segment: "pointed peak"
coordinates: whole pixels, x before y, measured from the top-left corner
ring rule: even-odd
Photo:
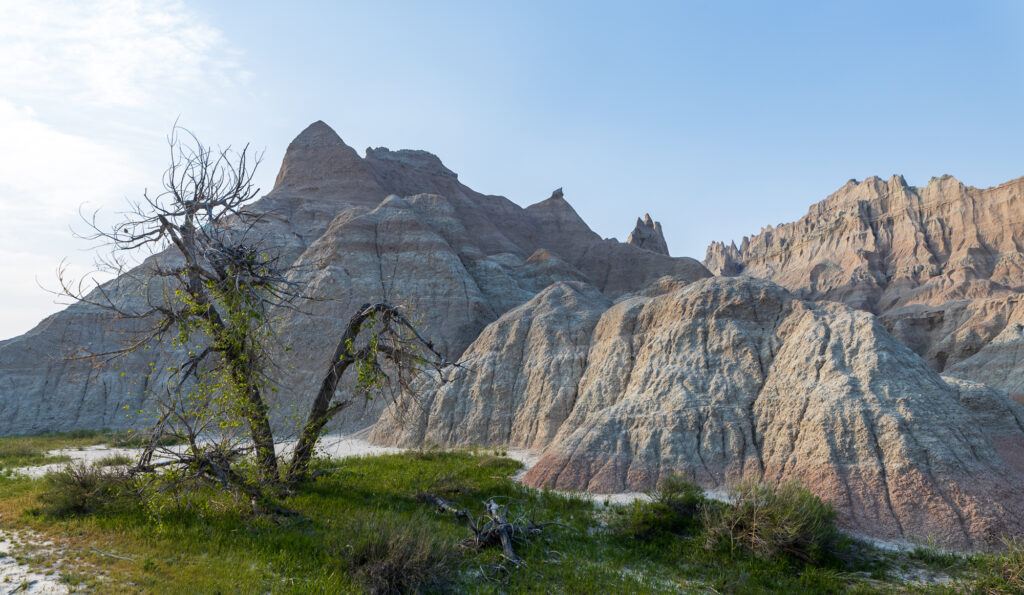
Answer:
[[[539,209],[547,209],[556,208],[562,210],[567,208],[575,213],[575,211],[564,197],[563,189],[561,187],[554,190],[548,198],[537,202],[527,207],[529,209],[536,211]]]
[[[340,184],[365,188],[372,188],[376,191],[377,182],[373,174],[363,160],[352,148],[345,144],[333,129],[322,121],[316,121],[304,129],[289,145],[285,153],[274,188],[289,186],[296,188],[315,188],[320,190]],[[379,202],[379,197],[374,197],[373,206]]]
[[[301,147],[305,148],[318,147],[341,146],[346,146],[342,139],[331,127],[321,120],[318,120],[306,127],[290,144],[289,149]]]
[[[643,219],[637,218],[636,227],[627,239],[627,243],[657,253],[668,255],[668,249],[665,241],[660,223],[653,220],[648,212]]]

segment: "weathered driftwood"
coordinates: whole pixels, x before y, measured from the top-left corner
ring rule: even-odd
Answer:
[[[436,507],[438,512],[452,515],[459,519],[465,519],[469,528],[474,532],[473,536],[463,540],[462,545],[479,549],[501,543],[504,558],[518,566],[524,562],[515,552],[514,545],[517,541],[522,542],[538,536],[544,528],[558,523],[536,523],[532,518],[528,520],[521,516],[509,519],[510,507],[498,505],[492,498],[484,502],[484,514],[477,519],[470,512],[432,494],[424,494],[423,499]]]

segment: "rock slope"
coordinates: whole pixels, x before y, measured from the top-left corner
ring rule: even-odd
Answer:
[[[1002,393],[977,384],[940,377],[927,363],[893,338],[873,315],[836,303],[807,303],[772,283],[754,278],[716,278],[691,283],[664,281],[612,305],[602,293],[584,283],[557,283],[487,327],[465,353],[466,368],[417,403],[389,411],[373,429],[374,440],[407,445],[498,444],[543,449],[540,460],[524,477],[527,484],[561,489],[615,492],[653,488],[668,473],[683,473],[712,489],[747,476],[773,482],[795,479],[835,505],[845,528],[884,538],[931,538],[949,547],[984,548],[996,545],[1002,534],[1024,535],[1019,512],[1024,509],[1024,409]]]
[[[1016,371],[1023,362],[1019,359],[1015,325],[1022,317],[1018,304],[1024,280],[1024,177],[986,190],[969,187],[949,176],[934,178],[923,188],[910,187],[900,175],[884,180],[875,177],[859,182],[852,180],[822,202],[814,205],[800,221],[763,229],[761,233],[742,240],[741,245],[716,243],[709,246],[704,263],[718,275],[746,274],[771,280],[810,300],[837,300],[880,315],[888,330],[925,358],[938,370],[977,381],[988,382],[1012,392],[1024,392],[1024,378]]]
[[[304,283],[318,300],[304,305],[305,314],[283,311],[279,329],[281,341],[293,349],[280,355],[277,381],[283,406],[300,405],[318,386],[341,328],[359,304],[384,299],[403,304],[423,319],[423,329],[452,358],[457,358],[487,324],[555,281],[587,280],[611,299],[667,274],[693,280],[711,275],[694,259],[669,257],[613,240],[603,240],[584,223],[558,190],[549,198],[525,209],[501,196],[483,195],[467,187],[435,156],[424,151],[368,149],[362,158],[322,121],[304,130],[288,147],[273,190],[250,208],[264,215],[260,229],[265,246],[296,265],[294,279]],[[120,345],[127,329],[95,309],[78,304],[48,318],[24,335],[0,342],[0,434],[126,426],[131,423],[124,411],[145,410],[165,380],[159,371],[180,361],[169,346],[158,346],[100,370],[67,356],[82,346],[101,352]],[[106,289],[129,303],[153,289],[124,277],[108,283]],[[338,429],[354,429],[374,422],[380,406],[347,409]]]

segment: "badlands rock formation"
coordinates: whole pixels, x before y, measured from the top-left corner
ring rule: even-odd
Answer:
[[[846,527],[883,537],[930,537],[950,547],[985,548],[1003,533],[1022,535],[1024,410],[1000,391],[962,379],[984,377],[1005,388],[1024,381],[1016,364],[1024,354],[1024,307],[1016,307],[1024,260],[1018,253],[1022,181],[979,192],[945,177],[917,190],[898,179],[849,184],[801,221],[744,241],[741,247],[713,245],[707,261],[717,272],[772,277],[798,294],[748,276],[715,278],[694,259],[668,257],[659,224],[641,220],[629,243],[601,239],[581,219],[558,189],[547,199],[523,209],[506,198],[475,193],[430,152],[368,149],[362,158],[322,122],[316,122],[290,143],[272,192],[250,207],[264,216],[257,232],[295,268],[293,275],[317,300],[280,314],[279,339],[292,349],[279,353],[276,381],[282,412],[303,404],[317,388],[343,324],[361,303],[383,299],[403,304],[448,357],[466,361],[448,384],[424,387],[416,402],[393,405],[371,432],[375,441],[408,445],[508,444],[542,450],[543,456],[525,478],[532,485],[608,492],[649,488],[668,473],[685,472],[707,487],[720,487],[740,477],[800,481],[835,504]],[[166,386],[162,371],[182,359],[171,346],[157,345],[100,369],[66,356],[83,347],[95,352],[117,348],[132,327],[88,306],[76,303],[20,337],[0,342],[0,434],[129,426],[124,410],[145,410]],[[104,289],[128,307],[161,293],[145,280],[146,262],[131,275],[111,280]],[[345,410],[334,430],[365,429],[380,418],[384,401]],[[882,323],[936,366],[962,378],[943,377],[887,332]],[[802,301],[799,297],[843,300],[862,310],[836,303]]]
[[[279,252],[296,265],[295,280],[306,283],[313,295],[324,300],[305,304],[309,316],[285,311],[279,330],[282,341],[293,348],[280,356],[279,394],[285,405],[301,404],[318,386],[343,325],[361,303],[383,299],[403,304],[423,318],[423,330],[452,358],[457,358],[487,324],[555,281],[586,280],[611,299],[667,274],[691,280],[710,276],[706,269],[693,259],[668,257],[613,240],[603,240],[588,228],[558,190],[546,200],[524,209],[503,197],[480,194],[465,186],[437,157],[424,151],[368,149],[362,158],[322,121],[309,126],[289,145],[273,190],[250,208],[265,215],[260,231],[267,249]],[[127,329],[98,310],[78,304],[52,316],[23,336],[0,342],[0,434],[127,426],[126,410],[144,410],[166,382],[160,371],[180,361],[166,345],[134,355],[98,371],[88,363],[65,358],[82,346],[99,353],[120,345]],[[338,427],[352,430],[374,422],[380,411],[377,405],[347,410]],[[147,286],[122,277],[106,286],[125,303],[143,299]],[[149,367],[158,371],[147,377]]]
[[[667,280],[615,303],[584,282],[557,283],[488,326],[464,354],[465,368],[418,403],[390,410],[374,428],[372,439],[406,445],[504,444],[544,450],[538,463],[525,476],[526,484],[564,489],[609,492],[649,489],[669,473],[684,473],[707,488],[719,488],[745,476],[776,482],[794,478],[835,505],[845,528],[886,538],[932,538],[946,547],[983,548],[996,545],[1003,533],[1024,534],[1024,409],[999,392],[977,384],[940,377],[927,363],[893,338],[873,315],[836,303],[807,303],[772,283],[744,277],[716,278],[691,283]]]
[[[874,176],[860,183],[852,180],[822,202],[814,205],[800,221],[766,228],[759,234],[742,240],[740,246],[715,243],[708,248],[705,264],[718,275],[744,274],[769,279],[808,299],[841,301],[879,315],[888,329],[900,340],[927,359],[935,369],[967,379],[990,383],[1013,393],[1024,393],[1024,345],[1020,325],[1024,320],[1020,299],[1024,276],[1024,177],[986,190],[966,186],[950,176],[934,178],[923,188],[910,187],[900,175],[884,181]]]
[[[634,229],[627,239],[627,243],[658,253],[668,255],[669,253],[660,222],[653,221],[649,214],[645,214],[644,220],[638,218]]]

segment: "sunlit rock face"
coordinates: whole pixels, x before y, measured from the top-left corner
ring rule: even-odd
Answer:
[[[769,281],[719,277],[687,283],[666,278],[614,303],[594,287],[582,282],[557,283],[488,325],[464,355],[464,365],[448,383],[427,389],[414,405],[397,405],[376,424],[370,437],[379,442],[409,446],[509,445],[540,450],[540,460],[523,478],[531,486],[607,493],[651,489],[665,476],[679,472],[708,488],[722,488],[745,477],[775,483],[795,479],[835,506],[844,528],[887,539],[932,539],[945,546],[970,549],[997,547],[1003,534],[1021,535],[1024,505],[1024,409],[998,390],[942,376],[888,333],[875,316],[836,302],[807,302]]]
[[[1020,299],[1024,278],[1024,177],[992,188],[980,189],[966,186],[950,176],[934,178],[922,188],[910,187],[900,175],[884,180],[875,177],[859,182],[852,180],[822,202],[812,206],[805,217],[742,240],[740,246],[715,243],[709,246],[704,263],[718,275],[747,275],[772,280],[806,299],[839,301],[878,314],[891,333],[928,361],[935,369],[958,377],[992,384],[1013,393],[1024,393],[1024,349],[1017,326],[1024,322]]]
[[[590,230],[560,193],[525,209],[503,197],[479,194],[461,183],[439,158],[425,151],[368,149],[362,157],[323,122],[315,122],[290,143],[272,191],[249,208],[264,216],[251,235],[296,267],[293,276],[318,299],[276,314],[279,343],[292,349],[278,353],[274,370],[280,419],[307,401],[318,387],[343,325],[360,304],[383,299],[405,305],[422,323],[422,328],[451,359],[457,358],[485,326],[510,309],[523,304],[552,282],[588,281],[611,299],[667,274],[691,280],[711,275],[699,262],[688,258],[673,258],[600,237]],[[96,353],[118,348],[136,327],[114,320],[96,308],[76,304],[50,317],[25,335],[0,342],[0,434],[120,427],[146,424],[145,416],[128,417],[127,412],[147,411],[166,386],[166,370],[182,360],[169,345],[157,345],[100,369],[69,356],[84,347]],[[105,288],[125,303],[141,302],[158,289],[127,277],[109,282]],[[346,410],[334,429],[357,429],[376,421],[382,402]]]

